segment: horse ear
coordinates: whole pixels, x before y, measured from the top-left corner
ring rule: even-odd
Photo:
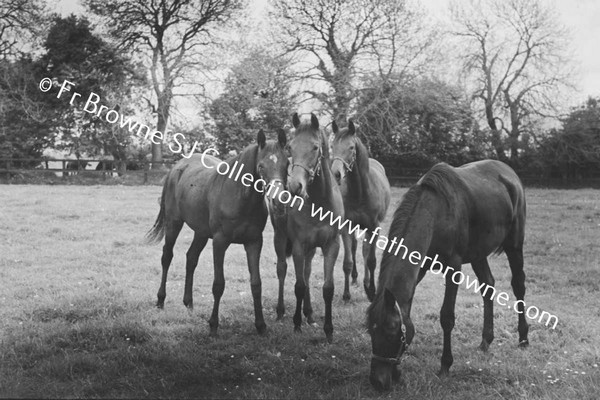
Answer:
[[[354,123],[352,119],[349,119],[348,124],[348,134],[350,135],[354,135],[356,131],[356,129]]]
[[[298,114],[299,113],[294,113],[292,119],[293,126],[297,129],[300,124],[300,120]]]
[[[260,149],[261,149],[265,146],[266,142],[266,137],[262,129],[260,129],[257,135],[257,142]]]
[[[278,142],[281,148],[285,148],[287,141],[286,133],[285,133],[284,129],[279,128],[277,134],[278,132]]]
[[[319,123],[318,119],[314,113],[311,113],[311,125],[314,130],[318,130],[319,128]]]
[[[389,311],[393,311],[395,307],[396,303],[396,300],[393,294],[389,289],[385,288],[384,291],[384,305],[386,310]]]
[[[332,130],[335,135],[337,135],[339,131],[339,129],[336,122],[335,123],[335,119],[332,123]]]

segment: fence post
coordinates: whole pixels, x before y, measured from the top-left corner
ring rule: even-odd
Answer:
[[[144,177],[143,184],[147,184],[148,180],[148,176],[149,164],[147,161],[144,161]]]
[[[63,180],[67,178],[66,177],[68,173],[66,169],[66,161],[64,160],[62,160],[62,178]]]

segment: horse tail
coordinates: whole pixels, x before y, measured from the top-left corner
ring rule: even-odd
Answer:
[[[165,179],[160,201],[160,210],[158,215],[152,228],[145,234],[146,243],[150,244],[159,243],[164,238],[165,234],[165,196],[167,189],[167,185],[169,180],[167,175],[167,179]]]

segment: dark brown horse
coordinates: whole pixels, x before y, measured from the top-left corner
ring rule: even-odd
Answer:
[[[309,324],[314,324],[310,298],[309,281],[313,258],[317,247],[322,248],[324,259],[324,273],[323,296],[325,304],[325,316],[324,329],[328,342],[332,340],[333,327],[332,322],[332,303],[334,291],[333,270],[339,250],[339,228],[331,224],[331,220],[344,218],[343,203],[338,185],[334,181],[330,168],[328,143],[320,130],[318,118],[312,113],[310,123],[301,123],[298,114],[294,114],[292,122],[295,130],[294,136],[289,145],[292,159],[291,173],[288,182],[288,190],[294,195],[300,196],[306,200],[302,207],[294,206],[290,207],[287,214],[287,234],[291,242],[293,259],[296,275],[295,293],[297,302],[294,317],[295,330],[300,332],[303,310]],[[328,217],[319,218],[326,213],[331,213]]]
[[[173,247],[184,222],[195,232],[193,241],[187,253],[185,292],[183,302],[189,308],[193,307],[192,293],[194,272],[200,254],[210,237],[213,241],[214,275],[213,287],[214,305],[209,323],[212,335],[217,334],[219,305],[225,284],[223,266],[225,252],[231,243],[243,244],[246,252],[255,312],[255,325],[259,333],[265,332],[266,327],[263,317],[261,299],[261,282],[259,268],[259,260],[262,247],[262,234],[268,216],[266,202],[277,201],[275,195],[266,196],[264,192],[276,194],[276,190],[268,191],[269,186],[283,188],[287,174],[287,160],[284,150],[286,142],[285,133],[279,132],[278,141],[267,141],[261,129],[257,137],[257,144],[250,145],[238,155],[224,162],[205,153],[181,160],[171,169],[165,181],[161,199],[161,209],[154,226],[148,234],[150,241],[160,241],[165,236],[162,258],[162,279],[158,294],[157,306],[162,309],[166,295],[166,282],[168,270],[173,256]],[[222,172],[230,170],[229,174]]]
[[[345,217],[355,225],[360,225],[361,231],[372,232],[376,230],[385,217],[390,202],[391,192],[390,186],[383,167],[379,162],[369,157],[367,149],[357,135],[353,121],[349,119],[347,128],[339,130],[334,120],[332,124],[334,136],[332,143],[332,171],[341,190],[344,204]],[[343,229],[341,233],[344,246],[344,258],[343,267],[345,278],[343,300],[350,300],[349,283],[349,277],[352,272],[353,283],[356,283],[357,274],[356,259],[357,237],[347,229]],[[364,276],[363,285],[368,298],[372,301],[375,294],[374,272],[376,267],[375,244],[365,239],[362,246],[364,262]]]
[[[447,375],[453,362],[451,347],[451,334],[455,321],[455,303],[458,285],[465,278],[461,271],[462,264],[470,262],[477,278],[484,301],[484,316],[481,349],[486,352],[493,339],[493,301],[495,281],[488,265],[487,256],[494,252],[506,252],[512,274],[512,287],[517,300],[523,300],[525,293],[523,262],[523,247],[526,207],[523,187],[518,177],[510,167],[500,161],[484,160],[455,168],[443,163],[435,166],[415,185],[406,193],[394,216],[388,237],[398,239],[400,251],[384,252],[376,297],[367,311],[367,326],[372,340],[371,382],[377,389],[389,389],[392,380],[399,376],[395,367],[415,334],[410,312],[415,288],[428,269],[437,274],[443,272],[446,288],[440,319],[444,335],[443,350],[439,375]],[[524,348],[528,343],[528,325],[523,314],[524,304],[518,301],[518,319],[519,345]]]

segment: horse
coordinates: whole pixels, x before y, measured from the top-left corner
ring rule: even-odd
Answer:
[[[328,222],[339,218],[339,222],[345,217],[341,193],[331,174],[328,144],[320,129],[317,117],[311,113],[310,123],[301,123],[298,114],[294,113],[292,120],[295,131],[294,136],[289,145],[292,161],[291,171],[288,180],[288,189],[292,195],[299,196],[307,202],[297,207],[289,207],[287,214],[287,235],[290,241],[296,277],[295,289],[296,307],[293,319],[296,333],[301,331],[302,315],[302,308],[309,324],[314,324],[310,295],[309,282],[313,258],[317,247],[321,247],[324,258],[324,271],[323,296],[325,304],[325,316],[324,329],[328,342],[332,341],[333,334],[332,313],[332,302],[334,293],[333,270],[339,251],[339,228]],[[318,214],[323,216],[327,213],[329,217],[317,218]]]
[[[482,341],[479,347],[485,353],[493,340],[493,301],[495,281],[487,260],[488,255],[506,252],[512,275],[511,285],[518,302],[518,318],[519,348],[528,346],[528,324],[524,317],[525,274],[523,270],[523,247],[526,213],[526,204],[523,187],[516,173],[503,162],[492,160],[482,160],[455,168],[443,163],[435,165],[405,194],[401,203],[396,210],[389,231],[389,237],[402,238],[395,253],[383,252],[376,296],[367,311],[367,329],[371,336],[372,350],[370,381],[376,389],[387,390],[392,382],[400,377],[396,367],[415,334],[410,314],[415,288],[429,269],[438,275],[447,264],[443,274],[445,281],[445,294],[440,313],[440,321],[443,332],[443,351],[438,376],[447,376],[453,361],[451,346],[451,334],[455,321],[455,301],[463,263],[470,263],[481,286],[480,290],[484,303]]]
[[[262,290],[259,263],[263,240],[262,236],[268,213],[266,204],[277,201],[271,190],[265,191],[269,186],[282,189],[287,175],[287,158],[285,152],[286,138],[285,133],[279,132],[277,141],[267,141],[264,132],[259,130],[256,143],[248,146],[240,154],[225,161],[221,161],[205,152],[179,161],[167,174],[162,193],[160,211],[154,225],[147,235],[148,242],[158,242],[165,238],[162,256],[162,279],[157,295],[157,308],[163,308],[166,295],[166,282],[168,270],[173,256],[173,247],[184,222],[194,231],[194,238],[187,253],[185,286],[183,302],[186,307],[193,309],[192,287],[194,273],[199,257],[208,239],[213,238],[214,279],[212,289],[214,304],[209,323],[211,336],[216,336],[219,323],[218,317],[220,300],[225,286],[223,270],[225,252],[231,243],[243,244],[246,252],[255,312],[255,326],[260,335],[266,331],[262,310],[261,296]],[[221,173],[231,170],[228,176]]]
[[[362,228],[372,232],[378,230],[381,223],[386,215],[391,196],[391,189],[383,167],[377,160],[369,158],[368,151],[356,133],[354,122],[350,119],[346,128],[340,130],[334,120],[332,124],[333,136],[332,147],[332,162],[331,169],[342,193],[345,215],[347,219]],[[349,282],[349,277],[352,272],[353,284],[357,281],[356,257],[357,239],[347,228],[341,231],[344,248],[344,256],[343,267],[345,278],[343,300],[350,301]],[[363,241],[362,251],[365,265],[363,285],[368,298],[371,302],[375,294],[375,282],[374,273],[376,266],[375,245],[369,241]]]

